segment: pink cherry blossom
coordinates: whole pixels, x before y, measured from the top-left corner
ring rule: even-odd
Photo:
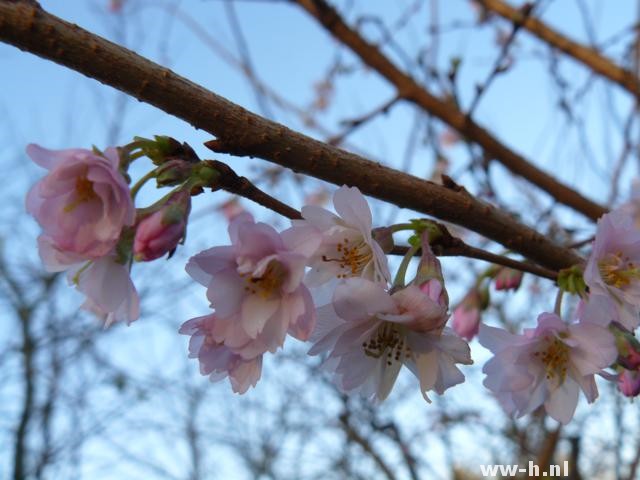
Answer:
[[[189,259],[186,270],[197,281],[207,287],[207,296],[217,316],[215,339],[219,343],[223,343],[245,359],[251,359],[267,351],[274,352],[283,344],[287,333],[301,340],[307,340],[315,326],[316,314],[310,293],[302,282],[307,257],[291,249],[287,242],[287,234],[280,235],[271,227],[263,223],[256,223],[248,213],[235,218],[228,227],[232,245],[209,248]]]
[[[593,249],[586,266],[584,276],[585,283],[589,286],[590,294],[594,299],[609,298],[608,305],[602,306],[609,312],[611,304],[615,310],[615,321],[629,330],[635,329],[640,323],[640,231],[631,215],[623,210],[617,210],[606,214],[599,220]]]
[[[95,259],[109,254],[118,241],[122,228],[134,224],[135,210],[126,181],[118,170],[118,156],[115,149],[107,149],[103,156],[87,150],[78,149],[55,151],[45,149],[36,145],[28,145],[27,152],[34,162],[50,171],[45,177],[35,184],[28,194],[26,203],[28,212],[33,215],[43,229],[39,245],[45,248],[41,253],[45,266],[51,270],[59,271],[80,260]]]
[[[427,392],[433,390],[441,395],[448,388],[464,381],[464,375],[456,368],[457,363],[472,364],[468,345],[444,326],[448,317],[446,305],[439,303],[441,296],[434,284],[427,290],[434,295],[426,294],[417,286],[411,285],[392,294],[388,293],[380,283],[360,278],[349,278],[336,289],[332,304],[319,308],[319,322],[312,339],[314,344],[308,354],[314,355],[329,352],[323,366],[334,374],[335,380],[341,390],[348,392],[359,392],[369,397],[382,401],[388,396],[403,364],[419,379],[422,395],[428,401]]]
[[[174,250],[185,235],[186,225],[191,206],[191,200],[190,191],[180,190],[171,196],[161,208],[150,215],[142,219],[136,228],[133,251],[136,260],[149,261],[156,259]]]
[[[208,375],[213,383],[229,377],[234,392],[242,394],[246,392],[250,386],[254,388],[261,376],[262,354],[248,360],[243,358],[223,343],[217,341],[214,332],[218,327],[218,320],[215,314],[191,319],[182,325],[179,332],[186,335],[191,335],[189,346],[189,358],[198,358],[200,365],[200,371],[202,375]]]
[[[139,317],[139,300],[137,292],[131,280],[128,265],[120,263],[116,255],[108,255],[96,260],[78,264],[69,269],[67,276],[70,284],[74,284],[80,292],[86,295],[86,301],[81,308],[90,311],[103,318],[107,326],[116,321],[125,321],[128,325]]]
[[[388,282],[390,278],[386,257],[380,246],[372,237],[372,215],[366,200],[357,188],[343,186],[334,193],[333,202],[338,216],[318,206],[308,205],[302,208],[303,220],[294,220],[291,234],[294,238],[294,244],[304,245],[310,242],[319,242],[319,247],[308,261],[312,271],[307,276],[306,283],[311,286],[317,286],[336,278],[361,277],[380,282]]]
[[[487,376],[483,384],[495,394],[507,412],[519,417],[528,414],[543,405],[550,416],[564,424],[571,420],[578,402],[579,390],[583,391],[590,404],[599,396],[594,377],[615,362],[617,353],[614,337],[606,328],[590,323],[565,324],[556,314],[544,313],[538,317],[538,326],[534,329],[525,329],[523,334],[515,335],[501,329],[482,325],[479,332],[480,343],[494,353],[494,357],[485,364],[483,371]]]

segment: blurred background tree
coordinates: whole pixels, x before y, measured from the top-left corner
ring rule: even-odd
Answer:
[[[186,338],[176,335],[179,324],[208,310],[202,289],[190,283],[182,268],[188,257],[201,249],[226,242],[226,220],[244,208],[277,227],[289,221],[237,197],[220,192],[196,196],[187,241],[170,261],[134,265],[134,279],[143,299],[143,315],[135,324],[104,329],[95,317],[77,311],[81,298],[67,287],[64,277],[43,273],[36,255],[36,225],[23,213],[23,196],[42,172],[27,161],[23,149],[31,141],[53,148],[118,145],[138,136],[165,134],[190,143],[203,158],[221,159],[269,193],[297,208],[306,203],[326,205],[334,186],[265,161],[212,153],[200,145],[212,137],[180,120],[88,78],[3,44],[0,48],[2,70],[0,160],[7,177],[1,195],[0,305],[4,326],[0,332],[0,477],[16,479],[136,478],[207,479],[468,479],[481,478],[480,464],[571,463],[571,478],[638,479],[640,410],[607,382],[600,383],[601,397],[593,407],[581,403],[574,421],[563,429],[539,412],[518,421],[511,420],[482,386],[481,368],[489,353],[473,341],[474,365],[465,369],[467,381],[426,405],[410,378],[402,376],[391,397],[382,406],[338,392],[305,345],[289,340],[283,352],[269,357],[260,384],[242,397],[232,394],[226,382],[212,384],[198,374],[196,361],[187,359]],[[444,175],[560,244],[582,247],[591,237],[600,206],[610,207],[624,201],[640,164],[640,1],[540,0],[524,4],[489,0],[333,1],[338,18],[320,0],[113,0],[41,1],[42,8],[132,50],[257,113],[333,145],[438,184]],[[553,283],[527,274],[518,293],[491,292],[491,305],[482,320],[516,331],[553,304]],[[444,257],[442,262],[454,307],[489,265],[461,257]],[[374,200],[374,224],[384,225],[416,217],[414,212]],[[503,254],[500,244],[453,225],[450,229],[469,244]],[[578,193],[578,200],[536,174],[538,169]],[[141,197],[150,202],[158,195],[147,187]],[[339,27],[343,20],[357,36]]]

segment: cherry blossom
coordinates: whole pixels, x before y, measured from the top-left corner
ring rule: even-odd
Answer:
[[[184,323],[180,328],[179,333],[192,336],[189,343],[189,358],[198,358],[200,365],[200,374],[207,375],[213,383],[229,377],[234,393],[244,394],[251,387],[255,387],[261,375],[262,355],[258,355],[254,358],[247,360],[222,343],[217,341],[213,332],[217,329],[218,319],[215,314],[194,318]]]
[[[267,351],[274,352],[283,344],[287,333],[301,340],[307,340],[315,324],[316,314],[310,293],[302,282],[307,257],[299,252],[294,252],[286,242],[287,236],[278,234],[272,227],[263,223],[256,223],[248,213],[236,217],[229,225],[229,235],[233,245],[214,247],[193,256],[188,262],[186,270],[195,280],[207,287],[207,296],[216,313],[219,333],[215,341],[225,344],[246,359],[251,359]]]
[[[50,171],[45,177],[35,184],[28,194],[26,203],[28,212],[33,215],[43,229],[39,246],[46,249],[40,254],[48,270],[59,271],[80,260],[96,259],[110,253],[118,241],[123,227],[134,224],[135,211],[125,179],[118,170],[118,155],[114,148],[107,149],[103,155],[81,149],[53,151],[34,145],[28,145],[27,152],[36,163]]]
[[[614,337],[606,328],[590,323],[565,324],[556,314],[542,313],[538,318],[538,326],[534,329],[525,329],[523,334],[517,336],[499,328],[482,325],[479,332],[480,343],[494,353],[494,357],[485,364],[483,371],[487,376],[483,384],[495,393],[506,411],[518,417],[528,414],[543,405],[550,416],[564,424],[572,419],[578,400],[581,389],[590,404],[599,396],[594,376],[615,362],[617,353]]]
[[[612,302],[607,303],[614,305],[616,312],[615,321],[631,331],[640,324],[640,230],[636,225],[633,217],[623,210],[617,210],[606,214],[599,220],[593,248],[585,269],[584,280],[589,287],[591,296],[595,298],[608,297]],[[609,304],[601,308],[609,308]]]
[[[307,276],[306,283],[311,286],[318,286],[332,279],[342,279],[352,277],[361,277],[380,282],[388,282],[390,278],[386,257],[380,246],[372,237],[372,215],[366,200],[357,188],[342,186],[334,194],[333,203],[338,216],[318,206],[308,205],[302,208],[303,220],[294,220],[291,234],[298,246],[318,241],[319,247],[310,258],[309,263],[311,270]]]
[[[441,394],[448,388],[464,381],[464,376],[456,366],[457,363],[472,364],[468,345],[444,325],[448,317],[447,307],[440,302],[441,296],[434,282],[428,289],[429,295],[414,284],[390,294],[381,284],[362,278],[349,278],[336,290],[332,303],[320,308],[318,327],[312,338],[314,344],[308,354],[314,355],[329,352],[323,366],[334,373],[336,383],[344,392],[358,392],[382,402],[388,396],[403,364],[419,379],[422,395],[428,401],[427,392],[433,390]]]
[[[128,265],[121,263],[116,255],[108,255],[99,259],[76,265],[69,269],[67,276],[69,283],[75,285],[79,291],[86,295],[86,299],[81,308],[90,311],[103,318],[107,327],[116,321],[124,321],[129,324],[139,317],[139,300],[137,292],[131,280]]]

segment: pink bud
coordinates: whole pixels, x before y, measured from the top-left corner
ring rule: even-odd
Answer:
[[[617,348],[619,353],[617,362],[624,368],[630,370],[637,370],[640,366],[640,344],[636,338],[632,334],[615,329],[615,332]]]
[[[480,293],[477,289],[472,289],[467,294],[460,304],[453,310],[453,329],[459,336],[469,341],[478,333],[481,319],[482,299]]]
[[[523,272],[506,267],[502,267],[498,272],[495,277],[495,286],[496,290],[517,290],[522,282]]]
[[[618,388],[622,394],[628,397],[634,397],[640,395],[640,372],[627,370],[625,370],[619,374],[618,381]]]
[[[158,258],[175,249],[180,240],[184,237],[187,220],[191,205],[191,199],[189,191],[181,190],[172,195],[162,207],[150,215],[142,219],[137,226],[134,242],[134,255],[137,261],[150,261]]]

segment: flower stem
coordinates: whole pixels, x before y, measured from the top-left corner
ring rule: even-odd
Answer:
[[[152,170],[146,174],[137,181],[131,189],[131,196],[134,200],[138,192],[145,183],[152,178],[154,178],[157,174],[156,170]]]
[[[561,317],[561,307],[563,296],[564,291],[561,287],[558,291],[556,298],[554,309],[554,311],[558,317]]]
[[[414,245],[409,248],[407,252],[403,258],[400,266],[395,277],[393,284],[394,287],[403,287],[405,282],[405,278],[408,267],[411,260],[415,254],[420,248],[420,245]]]

